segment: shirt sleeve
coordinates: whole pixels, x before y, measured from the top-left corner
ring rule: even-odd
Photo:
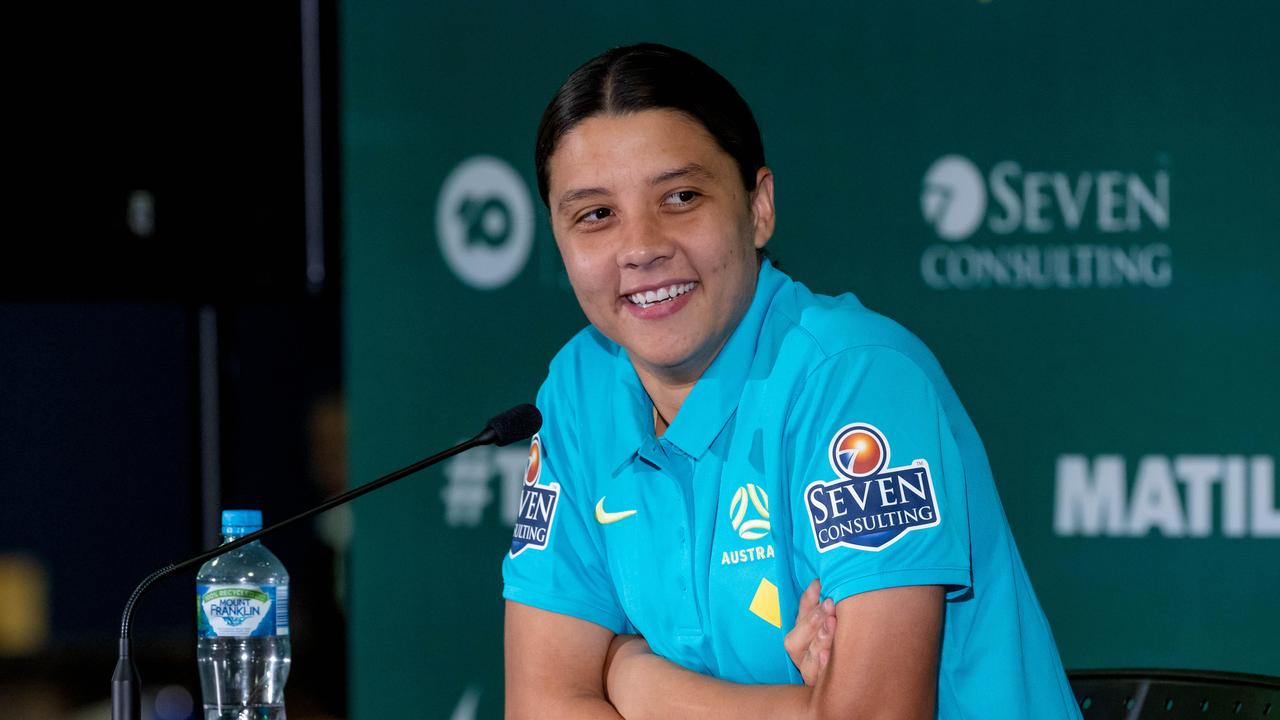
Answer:
[[[786,443],[791,472],[789,496],[797,576],[802,586],[816,576],[826,596],[838,601],[855,594],[888,587],[936,584],[946,586],[949,598],[961,594],[972,584],[965,476],[961,457],[933,384],[921,368],[904,354],[887,347],[847,349],[826,359],[806,380],[788,417]]]
[[[504,598],[523,604],[589,621],[621,634],[627,621],[615,594],[600,542],[588,512],[586,477],[581,468],[578,434],[570,409],[557,400],[550,378],[538,394],[537,405],[543,417],[542,429],[531,441],[529,464],[525,474],[511,548],[503,562]]]

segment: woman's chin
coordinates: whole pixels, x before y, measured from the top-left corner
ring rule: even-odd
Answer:
[[[679,348],[668,345],[651,348],[628,348],[628,354],[637,370],[661,379],[669,383],[683,384],[695,382],[709,363],[704,360],[700,361],[699,356],[693,351],[683,352]]]

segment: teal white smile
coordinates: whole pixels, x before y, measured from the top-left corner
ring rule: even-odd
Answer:
[[[643,308],[649,307],[668,300],[673,299],[690,291],[696,286],[697,282],[688,282],[643,292],[638,292],[626,297],[629,301]]]

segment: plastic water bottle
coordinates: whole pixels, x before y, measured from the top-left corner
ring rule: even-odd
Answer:
[[[278,558],[257,540],[203,564],[197,577],[198,628],[197,663],[201,681],[205,720],[286,720],[283,692],[291,661],[288,613],[288,574]],[[262,516],[259,510],[223,510],[222,531],[224,544],[262,528]]]

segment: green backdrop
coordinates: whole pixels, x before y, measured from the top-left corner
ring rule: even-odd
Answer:
[[[585,58],[613,45],[652,39],[690,50],[730,77],[757,112],[777,184],[779,222],[772,248],[790,274],[822,292],[850,291],[919,334],[936,351],[984,437],[1012,526],[1068,668],[1139,666],[1188,667],[1280,674],[1280,521],[1273,467],[1280,441],[1280,242],[1278,7],[1272,4],[975,2],[824,6],[801,3],[496,3],[485,7],[386,0],[342,5],[342,123],[352,477],[360,483],[470,434],[493,412],[533,397],[554,351],[585,323],[568,288],[533,178],[532,145],[538,116],[563,77]],[[500,570],[526,450],[480,450],[357,504],[351,598],[353,717],[498,717],[502,701]]]

